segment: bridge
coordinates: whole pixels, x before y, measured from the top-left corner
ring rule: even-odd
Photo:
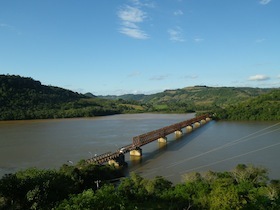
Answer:
[[[189,131],[191,131],[195,128],[197,128],[211,120],[210,115],[208,114],[197,117],[184,121],[171,125],[155,130],[149,132],[138,136],[133,137],[132,144],[127,145],[122,147],[118,149],[114,152],[108,152],[91,158],[87,160],[86,159],[87,163],[98,164],[105,164],[107,163],[111,165],[120,166],[126,164],[125,159],[125,154],[129,152],[131,156],[142,156],[142,151],[141,147],[156,140],[159,142],[167,142],[166,136],[174,132],[177,137],[183,135],[182,129],[185,128]]]

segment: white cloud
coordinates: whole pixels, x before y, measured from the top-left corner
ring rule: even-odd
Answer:
[[[184,14],[182,10],[177,10],[173,13],[175,16],[179,16]]]
[[[141,10],[135,7],[132,7],[127,5],[120,10],[119,10],[118,14],[119,18],[123,21],[130,22],[144,22],[142,21],[146,18],[146,14]]]
[[[184,42],[185,40],[183,36],[183,33],[181,28],[177,26],[177,27],[168,30],[168,35],[169,33],[170,39],[171,41],[180,42]]]
[[[139,29],[135,28],[126,28],[124,27],[120,29],[120,32],[130,37],[138,39],[147,39],[149,38],[147,34],[143,31]]]
[[[265,75],[256,74],[258,75],[250,76],[248,80],[253,81],[261,81],[268,80],[271,78]]]
[[[280,74],[276,77],[279,79],[280,79]]]
[[[271,2],[271,0],[260,0],[259,3],[263,5],[265,5]]]
[[[130,37],[138,39],[146,39],[150,37],[142,30],[141,30],[137,24],[142,23],[147,17],[146,13],[140,9],[139,8],[126,5],[127,6],[122,7],[118,12],[118,17],[120,18],[122,27],[121,27],[119,31],[124,34]]]
[[[169,76],[167,75],[158,75],[151,77],[150,80],[155,80],[159,81],[164,80]]]
[[[138,0],[130,0],[135,6],[144,7],[154,8],[155,6],[156,5],[152,2],[148,0],[143,1],[143,0],[142,1]]]
[[[122,24],[124,27],[133,28],[139,28],[135,23],[127,21],[123,21]]]

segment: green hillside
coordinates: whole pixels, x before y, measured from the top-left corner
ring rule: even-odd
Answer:
[[[29,78],[12,75],[0,75],[0,120],[37,119],[62,118],[77,117],[85,117],[105,115],[137,111],[144,109],[140,106],[132,105],[125,101],[115,101],[102,99],[94,97],[89,97],[72,91],[57,87],[42,85],[39,81]]]
[[[225,109],[221,109],[216,111],[217,115],[217,117],[222,119],[237,120],[280,120],[280,89],[276,89],[266,94],[258,96],[258,97],[247,100],[231,106],[227,106]]]
[[[242,88],[228,87],[218,87],[196,86],[173,90],[167,90],[163,92],[149,95],[139,94],[138,95],[128,94],[120,96],[111,96],[97,97],[90,93],[82,94],[76,93],[72,91],[57,87],[42,85],[39,81],[29,78],[12,75],[0,75],[0,120],[31,119],[65,118],[76,117],[86,117],[125,113],[153,112],[170,113],[207,112],[217,112],[217,116],[229,119],[250,119],[255,120],[260,119],[264,120],[273,119],[278,119],[280,113],[274,110],[279,110],[279,89]]]
[[[159,93],[148,95],[131,95],[113,96],[107,96],[106,98],[114,99],[119,98],[129,100],[136,100],[142,103],[149,103],[149,111],[174,112],[206,111],[210,111],[219,107],[223,108],[257,96],[263,94],[270,92],[273,89],[248,88],[244,87],[240,88],[232,87],[217,87],[197,86],[192,87],[188,87],[181,89],[169,90]]]

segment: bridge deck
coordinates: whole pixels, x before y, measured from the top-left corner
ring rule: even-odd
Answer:
[[[133,137],[133,142],[134,146],[139,147],[140,147],[151,142],[163,137],[164,137],[176,131],[180,131],[183,128],[189,126],[193,124],[209,117],[209,115],[204,115],[199,117],[198,117],[190,119],[190,120],[183,121],[160,129],[149,132],[135,137]]]
[[[133,143],[122,147],[117,150],[118,151],[112,152],[108,152],[95,157],[87,160],[88,163],[92,163],[101,164],[108,162],[109,160],[113,160],[118,158],[119,156],[124,154],[141,147],[160,138],[164,137],[176,131],[180,131],[183,128],[191,125],[202,120],[204,120],[210,116],[208,114],[206,115],[201,116],[184,121],[168,126],[155,130],[149,132],[138,136],[133,137]]]

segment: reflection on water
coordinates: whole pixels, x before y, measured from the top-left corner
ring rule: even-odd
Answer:
[[[194,117],[194,115],[178,114],[132,114],[130,115],[118,115],[103,117],[76,119],[48,120],[18,121],[0,122],[0,175],[33,166],[43,168],[57,168],[69,160],[76,162],[80,160],[89,158],[93,155],[115,150],[125,145],[131,144],[134,136]],[[280,145],[280,123],[274,122],[218,122],[212,121],[189,133],[185,128],[183,131],[184,135],[178,138],[173,133],[167,136],[167,144],[156,141],[142,147],[143,151],[143,158],[131,157],[126,153],[126,160],[129,165],[128,171],[134,171],[148,178],[160,175],[165,177],[174,182],[180,182],[182,175],[188,172],[214,170],[218,171],[231,169],[240,163],[260,165],[268,168],[271,178],[280,179],[280,163],[278,162]]]

